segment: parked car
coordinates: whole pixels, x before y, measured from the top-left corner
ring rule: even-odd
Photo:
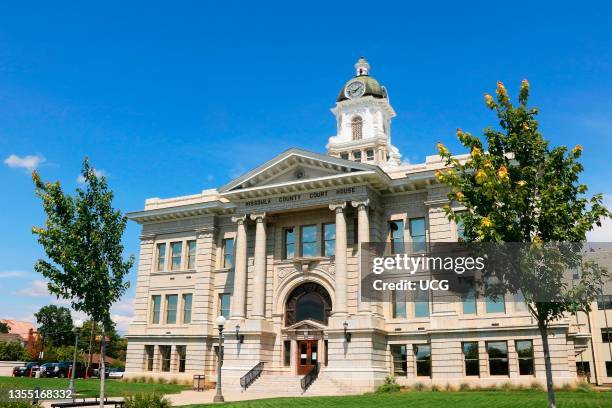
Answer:
[[[123,378],[124,370],[120,368],[111,368],[107,370],[107,378],[115,379],[119,379]]]
[[[22,366],[14,367],[13,372],[13,376],[18,377],[34,376],[36,371],[40,368],[38,367],[40,367],[38,363],[30,362]]]
[[[46,377],[68,378],[71,374],[71,370],[72,362],[66,361],[55,363],[46,363],[41,366],[41,376]],[[79,378],[83,378],[85,375],[85,366],[83,363],[77,362],[75,377]]]

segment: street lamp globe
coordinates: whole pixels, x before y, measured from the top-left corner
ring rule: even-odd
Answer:
[[[217,326],[222,327],[224,326],[226,322],[226,318],[223,316],[221,315],[217,317],[215,321],[217,325]]]

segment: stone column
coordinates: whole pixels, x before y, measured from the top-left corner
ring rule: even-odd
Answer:
[[[231,319],[241,319],[245,318],[246,291],[247,279],[247,238],[245,222],[246,220],[246,215],[241,216],[232,217],[232,221],[237,223],[237,232],[235,244],[234,265],[234,288],[232,298]]]
[[[369,199],[362,201],[354,201],[351,203],[353,207],[357,208],[358,216],[358,248],[359,270],[360,274],[359,279],[359,284],[360,292],[358,295],[358,309],[359,313],[369,313],[371,309],[369,302],[363,302],[361,298],[361,282],[363,278],[362,263],[363,263],[362,254],[362,244],[368,243],[370,239],[369,216],[368,212],[369,210]]]
[[[256,234],[254,256],[254,275],[253,308],[252,317],[264,319],[265,315],[266,278],[266,231],[265,212],[258,214],[251,214],[250,218],[254,221],[256,221]]]
[[[347,244],[346,221],[344,211],[346,207],[346,202],[334,204],[329,205],[330,210],[335,211],[336,238],[335,243],[335,292],[334,315],[347,315]]]

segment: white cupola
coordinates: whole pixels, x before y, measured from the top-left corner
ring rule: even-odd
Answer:
[[[385,166],[399,165],[401,156],[397,148],[391,145],[391,119],[396,115],[390,104],[386,89],[374,78],[370,74],[370,64],[361,56],[355,65],[355,76],[346,83],[338,95],[336,105],[332,110],[337,120],[337,134],[329,138],[327,149],[329,155],[349,160]]]

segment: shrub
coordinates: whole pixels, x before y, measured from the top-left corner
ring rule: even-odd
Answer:
[[[415,391],[424,391],[426,387],[424,387],[426,386],[422,383],[419,382],[412,385],[412,390]]]
[[[581,382],[581,383],[577,385],[576,390],[580,392],[590,392],[592,389],[591,384],[587,382]]]
[[[0,342],[0,361],[25,361],[29,360],[29,356],[24,347],[18,342],[11,341],[7,342]]]
[[[471,387],[470,386],[468,383],[461,383],[459,386],[459,390],[462,391],[469,391]]]
[[[395,377],[391,375],[390,375],[385,378],[384,383],[380,386],[378,387],[377,392],[380,393],[387,393],[396,392],[400,391],[400,386],[396,381]]]
[[[166,384],[166,380],[164,378],[160,377],[158,377],[156,382],[158,383],[156,384]]]
[[[432,384],[431,387],[431,391],[433,392],[437,392],[441,390],[440,386],[437,384]]]
[[[530,386],[531,391],[532,390],[543,391],[544,389],[544,388],[541,383],[537,381],[533,381]]]
[[[165,398],[159,394],[136,394],[136,395],[125,398],[125,408],[168,408],[172,407],[171,403]]]
[[[513,384],[509,382],[506,382],[502,384],[500,388],[505,391],[509,391],[514,389],[514,388]]]
[[[451,384],[452,383],[447,383],[445,386],[445,391],[450,392],[454,392],[456,391],[456,387]]]

